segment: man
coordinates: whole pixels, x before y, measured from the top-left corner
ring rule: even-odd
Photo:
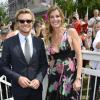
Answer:
[[[90,19],[88,22],[88,27],[91,28],[92,32],[92,44],[93,42],[93,41],[96,35],[96,31],[95,27],[96,23],[100,22],[99,10],[98,9],[94,9],[93,11],[93,15],[95,15],[91,18]],[[93,50],[93,47],[91,47],[91,50]]]
[[[16,25],[17,23],[19,33],[16,35],[12,37],[5,40],[3,46],[2,59],[1,57],[2,63],[1,65],[5,75],[11,79],[12,79],[12,91],[14,99],[15,100],[34,100],[34,98],[37,100],[42,100],[42,84],[41,84],[44,77],[46,73],[48,65],[47,62],[45,51],[44,44],[42,40],[33,36],[32,33],[32,28],[33,24],[32,24],[35,19],[33,14],[29,9],[25,8],[24,9],[20,9],[16,14],[15,18],[16,20]]]
[[[93,14],[94,16],[91,18],[90,19],[88,23],[89,27],[93,27],[95,23],[96,24],[99,20],[100,22],[99,10],[98,9],[94,9]],[[97,21],[97,22],[96,23],[96,21]]]

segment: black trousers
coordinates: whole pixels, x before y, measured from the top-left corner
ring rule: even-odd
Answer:
[[[95,84],[95,76],[91,76],[90,83],[90,87],[89,96],[89,100],[93,100],[94,88]],[[97,77],[96,90],[95,94],[95,99],[94,100],[99,100],[97,99],[96,98],[97,96],[100,83],[100,77]],[[100,95],[99,98],[100,100]]]
[[[20,93],[14,94],[13,93],[14,100],[42,100],[42,89],[41,88],[37,89],[34,89],[30,88],[26,90],[25,88],[25,92],[24,90],[22,94],[19,90]],[[15,89],[15,91],[16,91],[16,90]]]

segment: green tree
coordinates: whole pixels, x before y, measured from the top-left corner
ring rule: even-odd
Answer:
[[[89,17],[93,16],[93,10],[95,9],[99,9],[100,11],[100,0],[54,0],[54,2],[55,2],[60,6],[64,13],[65,13],[66,10],[67,12],[67,17],[71,15],[72,15],[73,12],[77,9],[78,12],[81,18],[83,18],[85,15],[87,11],[87,6],[89,10]]]
[[[76,4],[75,5],[76,9],[77,8],[81,18],[84,17],[85,13],[86,15],[87,6],[89,10],[89,17],[93,16],[93,10],[95,9],[99,9],[100,11],[100,1],[98,0],[77,0]]]
[[[9,20],[9,17],[8,17],[6,8],[4,4],[2,2],[0,5],[0,23],[6,23],[7,24]]]
[[[57,6],[58,4],[63,11],[65,15],[66,12],[67,17],[72,14],[72,13],[74,9],[74,4],[73,0],[55,0],[55,1],[57,4]]]

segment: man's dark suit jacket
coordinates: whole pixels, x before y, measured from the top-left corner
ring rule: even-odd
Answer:
[[[26,89],[21,88],[18,84],[18,78],[21,76],[25,76],[29,78],[30,80],[35,79],[39,80],[41,84],[42,82],[42,81],[47,71],[48,64],[47,61],[45,51],[44,44],[42,40],[33,36],[32,35],[33,47],[33,54],[29,64],[27,63],[20,44],[19,37],[17,34],[16,36],[14,36],[4,41],[3,48],[2,56],[1,60],[2,58],[2,63],[1,65],[5,75],[11,79],[12,79],[12,89],[14,94],[18,94],[22,93],[27,95],[27,92],[23,91]]]

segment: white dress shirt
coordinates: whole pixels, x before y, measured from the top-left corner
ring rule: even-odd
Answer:
[[[94,38],[93,45],[94,51],[99,51],[100,53],[100,49],[97,49],[96,46],[99,41],[100,43],[100,30],[99,30],[96,35],[95,40]]]
[[[21,46],[23,53],[24,55],[25,53],[25,49],[24,51],[25,45],[25,41],[26,43],[25,36],[20,33],[18,34],[19,36],[19,38]],[[29,48],[30,52],[32,58],[33,52],[33,46],[32,37],[30,33],[27,37],[29,41],[30,50]]]
[[[95,40],[94,38],[93,45],[94,51],[99,52],[100,52],[100,49],[97,49],[96,46],[99,41],[100,43],[100,30],[99,30],[96,35]],[[90,65],[91,65],[93,69],[100,70],[100,62],[98,61],[90,61]]]

